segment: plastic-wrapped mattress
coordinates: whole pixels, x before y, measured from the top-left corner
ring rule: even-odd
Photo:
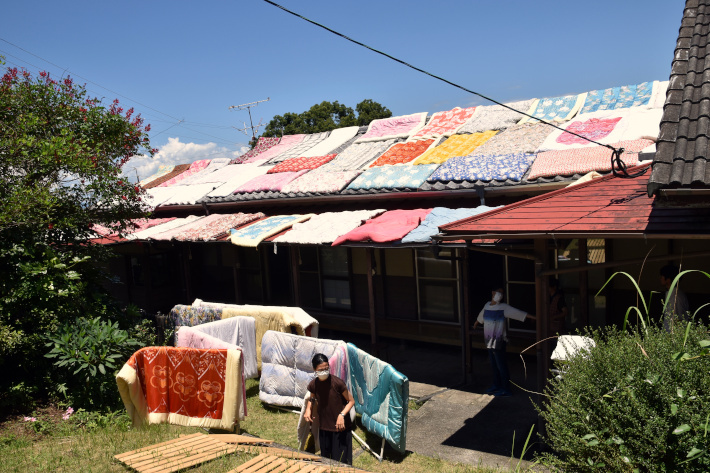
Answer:
[[[273,331],[266,331],[263,337],[261,345],[261,352],[262,370],[259,389],[260,400],[269,404],[302,408],[308,384],[313,378],[314,374],[312,366],[312,358],[317,353],[323,353],[326,357],[331,358],[338,348],[344,345],[343,341],[312,338],[308,337]]]

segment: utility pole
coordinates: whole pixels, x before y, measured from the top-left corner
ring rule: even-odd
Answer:
[[[252,140],[256,140],[256,134],[259,127],[263,126],[263,123],[261,121],[255,126],[253,125],[251,113],[250,109],[256,106],[260,103],[265,102],[271,100],[267,96],[267,99],[239,105],[234,105],[229,107],[230,110],[234,109],[238,110],[242,110],[247,109],[249,114],[250,121],[250,125],[248,128],[244,122],[244,128],[240,129],[235,127],[232,127],[244,133],[248,136],[247,130],[251,129],[252,133]]]

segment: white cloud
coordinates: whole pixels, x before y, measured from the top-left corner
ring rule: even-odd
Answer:
[[[123,174],[132,182],[136,182],[136,172],[140,181],[156,172],[160,165],[168,165],[189,164],[195,161],[204,159],[227,158],[232,159],[239,156],[249,150],[248,146],[242,146],[236,150],[231,150],[213,143],[200,144],[180,142],[179,138],[168,138],[168,143],[163,146],[153,158],[141,155],[132,157],[123,167]]]

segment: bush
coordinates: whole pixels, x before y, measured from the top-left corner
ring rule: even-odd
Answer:
[[[629,332],[613,327],[585,334],[596,340],[596,346],[587,353],[575,356],[565,364],[563,376],[550,382],[546,392],[549,396],[540,413],[547,425],[546,441],[553,451],[541,457],[544,463],[564,471],[647,471],[651,472],[688,471],[710,471],[710,456],[708,452],[708,421],[710,417],[710,355],[707,327],[699,323],[678,324],[674,333],[667,333],[661,327],[651,326]]]
[[[59,388],[71,400],[72,404],[81,407],[96,408],[119,407],[119,399],[115,379],[116,373],[128,358],[141,344],[118,327],[118,322],[106,322],[97,317],[92,319],[78,318],[73,322],[62,326],[54,337],[50,337],[47,346],[52,350],[45,357],[57,360],[53,363],[58,370],[63,382]]]

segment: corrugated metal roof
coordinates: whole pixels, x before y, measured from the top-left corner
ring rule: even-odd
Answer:
[[[676,188],[705,188],[710,186],[710,166],[708,162],[710,154],[710,77],[708,70],[710,51],[710,0],[687,0],[677,42],[657,145],[657,151],[647,189],[650,196],[661,189]]]
[[[447,236],[476,235],[503,235],[553,233],[557,235],[572,234],[584,234],[589,235],[634,233],[657,234],[706,234],[710,229],[710,208],[666,206],[660,201],[646,194],[648,177],[620,178],[609,175],[587,183],[562,189],[512,204],[498,210],[443,226],[439,229]]]

